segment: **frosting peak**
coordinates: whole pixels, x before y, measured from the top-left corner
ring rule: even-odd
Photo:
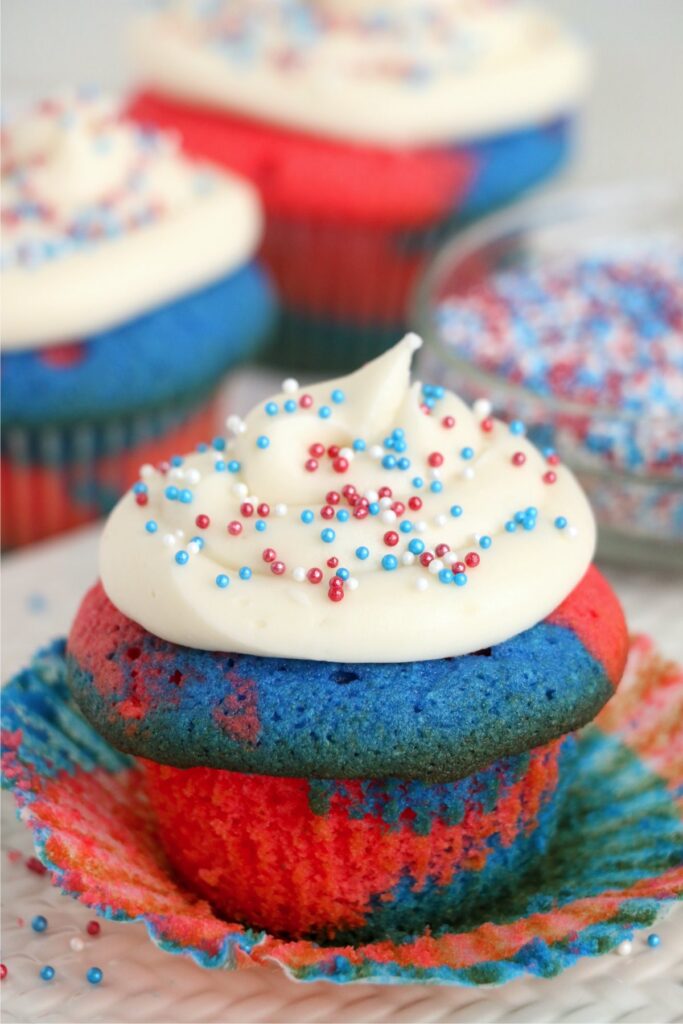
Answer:
[[[284,381],[282,393],[256,407],[244,420],[228,418],[232,440],[216,439],[211,447],[157,469],[143,466],[140,481],[111,514],[100,549],[102,581],[109,598],[125,614],[162,638],[192,647],[274,656],[348,662],[394,662],[460,655],[494,645],[534,625],[556,608],[582,578],[592,559],[596,534],[591,510],[575,478],[551,453],[540,454],[524,436],[522,424],[493,421],[485,402],[470,409],[449,391],[410,382],[410,362],[421,341],[411,334],[390,351],[349,376],[301,390],[295,381]]]

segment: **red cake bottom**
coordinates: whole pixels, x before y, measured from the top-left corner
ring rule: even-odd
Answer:
[[[178,769],[143,760],[147,788],[165,850],[180,879],[227,919],[295,938],[308,936],[341,942],[464,922],[502,898],[546,852],[554,836],[575,740],[566,736],[526,754],[510,756],[463,780],[436,784],[410,780],[314,780],[251,775],[206,768]]]
[[[35,431],[9,426],[4,432],[0,465],[2,485],[1,505],[3,549],[25,545],[84,524],[109,512],[118,499],[138,477],[140,464],[161,462],[172,453],[190,451],[198,442],[210,439],[216,431],[217,401],[204,399],[201,404],[181,411],[165,411],[119,418],[96,424],[80,423],[73,427],[48,426]]]

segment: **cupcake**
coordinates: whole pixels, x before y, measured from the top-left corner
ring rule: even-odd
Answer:
[[[5,132],[2,207],[2,544],[6,547],[37,540],[107,512],[136,477],[140,462],[156,462],[173,451],[184,451],[214,432],[216,390],[224,371],[264,340],[275,315],[270,287],[253,257],[261,235],[260,203],[252,187],[231,174],[186,160],[170,137],[121,119],[114,105],[101,97],[81,93],[45,102],[10,125]]]
[[[100,582],[84,597],[66,647],[69,685],[82,712],[108,742],[140,760],[160,839],[178,878],[226,919],[289,937],[354,942],[466,922],[511,891],[540,863],[552,842],[576,755],[572,732],[598,714],[620,680],[626,658],[626,628],[618,600],[591,562],[596,533],[589,505],[570,471],[531,446],[519,421],[507,425],[439,388],[410,384],[410,363],[419,340],[411,336],[352,375],[302,390],[290,379],[279,394],[233,424],[229,443],[179,460],[173,469],[148,470],[112,512],[102,537]],[[178,500],[186,486],[192,501]]]
[[[511,0],[381,0],[373,4],[350,0],[238,0],[210,3],[166,3],[138,24],[132,36],[142,87],[131,108],[136,119],[178,129],[186,150],[245,174],[262,192],[267,220],[263,253],[283,296],[283,314],[273,358],[280,364],[345,372],[388,347],[404,327],[415,276],[447,228],[509,200],[557,170],[567,157],[573,119],[587,80],[587,56],[571,36],[546,12]]]

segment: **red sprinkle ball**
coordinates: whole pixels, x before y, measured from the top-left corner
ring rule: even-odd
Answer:
[[[4,980],[7,976],[8,972],[8,970],[5,964],[4,963],[0,963],[0,980]]]
[[[263,550],[262,556],[263,560],[267,563],[274,563],[277,556],[275,550],[271,548],[267,548]]]
[[[341,474],[346,472],[349,468],[349,462],[347,458],[340,456],[334,459],[333,466],[334,471]]]
[[[317,459],[321,458],[325,453],[325,447],[320,443],[313,443],[309,448],[309,454]]]
[[[557,481],[557,476],[555,472],[551,471],[547,471],[543,476],[543,482],[547,484],[553,484]]]
[[[455,425],[455,421],[454,417],[450,416],[445,416],[442,420],[442,426],[446,429],[452,429]]]
[[[422,507],[422,501],[418,496],[414,496],[409,499],[408,504],[409,508],[413,511],[419,511]]]
[[[480,561],[480,557],[478,553],[474,552],[469,552],[465,557],[465,562],[468,567],[473,568],[479,565]]]
[[[269,517],[270,511],[270,506],[266,503],[260,503],[257,507],[257,512],[260,517],[265,518]]]
[[[430,552],[423,552],[420,556],[420,562],[424,567],[428,567],[434,559],[434,555]]]
[[[100,935],[101,927],[99,922],[95,920],[88,921],[86,928],[87,934],[93,937]]]
[[[25,863],[26,868],[37,875],[43,875],[47,873],[47,869],[43,863],[35,856],[29,856]]]
[[[307,578],[310,583],[314,584],[318,584],[322,581],[323,575],[322,571],[318,568],[310,568],[307,573]]]
[[[241,523],[237,521],[231,521],[227,527],[228,533],[233,536],[237,536],[241,533],[243,528]]]
[[[148,494],[143,492],[135,494],[135,499],[136,503],[140,506],[144,506],[148,504]]]
[[[494,422],[491,417],[487,417],[481,421],[480,426],[481,430],[487,433],[492,431],[494,426]]]
[[[243,502],[240,507],[240,511],[242,515],[246,518],[253,516],[254,508],[252,504],[248,502]]]
[[[313,404],[313,397],[309,394],[304,394],[299,398],[299,403],[300,407],[306,409],[310,408]]]
[[[329,491],[326,495],[326,502],[330,505],[335,505],[339,504],[340,500],[340,494],[335,491]]]
[[[319,464],[317,460],[312,457],[305,462],[304,467],[308,472],[315,472],[318,468]]]
[[[436,546],[435,551],[437,557],[441,558],[450,551],[450,546],[445,543],[441,543]]]
[[[200,514],[196,517],[195,522],[198,528],[202,529],[206,529],[210,524],[210,517],[205,514]]]
[[[329,568],[337,569],[339,563],[339,559],[335,556],[333,556],[328,559],[326,563]]]
[[[428,457],[428,464],[433,468],[439,467],[443,464],[444,460],[443,455],[439,452],[432,452]]]
[[[397,545],[399,541],[399,536],[397,532],[393,531],[387,531],[384,535],[383,539],[385,544],[390,547],[393,547]]]
[[[285,571],[286,565],[281,561],[273,561],[271,565],[271,571],[276,575],[282,575]]]
[[[526,461],[526,456],[523,452],[519,451],[515,452],[511,459],[512,464],[518,467],[523,465]]]

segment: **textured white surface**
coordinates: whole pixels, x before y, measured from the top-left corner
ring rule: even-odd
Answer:
[[[3,796],[3,854],[4,896],[2,932],[3,959],[10,971],[2,986],[4,1024],[50,1022],[61,1024],[138,1024],[196,1022],[369,1022],[511,1022],[600,1021],[669,1022],[683,1020],[683,915],[680,911],[656,928],[663,942],[656,951],[645,946],[645,932],[636,935],[632,957],[611,955],[583,961],[552,981],[521,979],[500,988],[476,989],[362,986],[296,985],[274,970],[255,969],[241,973],[205,971],[188,961],[162,953],[149,940],[142,926],[103,922],[101,937],[90,939],[84,931],[90,912],[51,887],[48,881],[7,860],[9,848],[31,853],[30,836],[14,818],[11,798]],[[3,680],[22,666],[37,646],[67,630],[83,591],[96,579],[97,525],[3,559]],[[683,658],[683,634],[680,628],[681,579],[606,568],[623,602],[634,630],[652,632],[665,655]],[[231,405],[242,410],[251,404],[256,391],[267,395],[274,381],[246,375],[232,379]],[[105,981],[96,989],[85,981],[85,971],[94,964],[105,970]],[[49,918],[48,932],[37,936],[30,929],[30,919],[39,912]],[[48,963],[56,968],[56,978],[48,984],[37,977],[40,967]],[[80,935],[86,945],[81,953],[70,950],[69,939]]]

